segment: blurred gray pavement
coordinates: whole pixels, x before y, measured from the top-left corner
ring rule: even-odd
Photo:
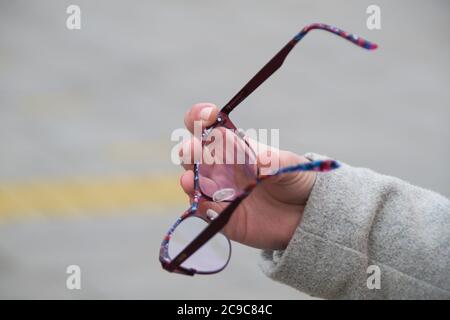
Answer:
[[[0,227],[0,299],[10,298],[41,299],[197,299],[297,299],[307,297],[286,286],[267,280],[257,268],[256,264],[258,251],[233,243],[232,263],[222,272],[213,276],[201,276],[189,277],[168,273],[162,270],[157,260],[161,237],[175,217],[169,213],[143,212],[128,212],[126,217],[114,216],[106,218],[94,217],[86,217],[67,219],[50,219],[43,221],[35,221]],[[65,285],[67,276],[66,267],[74,264],[79,265],[81,269],[81,290],[68,290]]]
[[[93,209],[79,208],[68,210],[50,204],[49,211],[20,198],[31,183],[38,188],[54,181],[85,182],[112,177],[136,179],[142,176],[167,177],[176,186],[180,169],[170,162],[170,152],[175,143],[169,140],[172,130],[183,126],[183,114],[192,103],[208,101],[223,105],[303,26],[312,22],[329,23],[378,43],[379,51],[367,52],[326,33],[312,32],[297,46],[280,70],[241,105],[232,115],[234,123],[243,128],[279,128],[281,147],[299,153],[311,151],[328,155],[356,166],[365,166],[450,196],[449,145],[450,136],[449,3],[445,1],[236,1],[41,1],[0,1],[0,222],[0,298],[234,298],[301,299],[310,297],[263,277],[257,266],[258,251],[235,244],[230,266],[217,276],[187,278],[162,272],[157,259],[159,243],[166,230],[187,205],[176,187],[166,187],[168,194],[178,192],[172,202],[169,197],[136,206],[123,200],[116,209],[99,205]],[[65,267],[76,263],[82,267],[82,291],[70,291],[65,288]],[[70,31],[65,27],[66,9],[69,4],[78,4],[82,11],[82,30]],[[365,10],[369,4],[378,4],[382,11],[382,30],[367,31]],[[154,181],[148,192],[163,192]]]

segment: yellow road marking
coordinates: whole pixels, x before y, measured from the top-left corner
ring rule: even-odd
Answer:
[[[188,205],[187,197],[182,191],[179,185],[177,176],[141,177],[96,178],[82,179],[78,178],[48,181],[36,181],[16,183],[0,183],[0,219],[4,220],[10,218],[23,217],[35,215],[68,215],[87,210],[95,212],[138,207],[156,206],[160,207]]]

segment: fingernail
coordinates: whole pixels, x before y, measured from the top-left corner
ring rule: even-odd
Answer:
[[[205,107],[207,108],[203,108],[200,112],[200,118],[205,121],[208,121],[210,118],[211,113],[213,108],[211,107]]]
[[[235,193],[234,189],[230,188],[224,188],[215,192],[212,197],[213,199],[213,201],[218,202],[229,200],[235,195]]]
[[[211,209],[208,209],[206,213],[209,219],[212,220],[213,220],[218,217],[218,213],[215,211]]]

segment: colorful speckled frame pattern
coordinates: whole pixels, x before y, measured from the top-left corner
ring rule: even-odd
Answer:
[[[229,241],[230,249],[230,253],[226,264],[220,269],[207,272],[184,268],[180,265],[217,233],[221,231],[228,221],[235,210],[239,205],[261,181],[268,179],[273,176],[291,172],[310,171],[325,172],[339,168],[339,163],[333,160],[319,160],[287,167],[280,169],[272,175],[263,176],[259,176],[255,182],[247,187],[242,194],[237,197],[213,220],[208,222],[208,226],[180,252],[177,256],[172,259],[169,256],[169,242],[172,235],[178,225],[187,218],[196,215],[201,200],[208,197],[202,195],[199,185],[199,164],[194,164],[194,195],[192,204],[188,210],[183,213],[172,226],[164,237],[160,249],[159,259],[163,268],[170,272],[180,273],[188,275],[201,274],[210,274],[219,272],[225,268],[231,256],[231,245]],[[229,129],[234,129],[236,128],[229,118],[228,114],[276,71],[280,68],[288,54],[299,41],[310,31],[315,29],[327,31],[347,40],[360,47],[369,50],[373,50],[378,47],[376,44],[337,28],[326,24],[318,23],[314,23],[305,27],[274,56],[220,111],[215,123],[204,130],[203,136],[212,128],[223,126]]]
[[[168,231],[165,236],[161,244],[160,251],[159,259],[164,268],[169,265],[171,261],[169,254],[169,242],[172,235],[178,225],[184,220],[192,216],[196,215],[200,200],[202,199],[202,195],[199,186],[199,171],[198,169],[199,165],[195,163],[194,168],[194,195],[192,203],[189,209],[184,212],[175,222]],[[216,270],[213,272],[205,272],[192,269],[187,269],[180,266],[174,269],[173,272],[185,274],[189,275],[200,274],[205,274],[216,273],[224,269],[228,263],[230,258],[231,254],[230,255],[227,262],[220,270]],[[229,247],[231,253],[231,244],[229,240],[228,241]],[[199,216],[199,218],[204,219],[203,217]]]

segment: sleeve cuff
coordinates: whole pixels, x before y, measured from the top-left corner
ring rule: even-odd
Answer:
[[[349,167],[344,164],[336,171],[318,174],[313,188],[304,212],[302,220],[286,249],[282,251],[262,250],[260,266],[263,272],[272,279],[289,285],[301,291],[314,296],[333,299],[342,296],[342,289],[349,283],[366,286],[365,273],[368,260],[360,243],[361,235],[360,224],[337,213],[335,209],[341,205],[343,194],[340,194],[340,184],[346,183]],[[304,156],[311,160],[327,159],[329,157],[309,153]],[[342,233],[335,230],[346,230]],[[365,272],[354,272],[359,269]]]

